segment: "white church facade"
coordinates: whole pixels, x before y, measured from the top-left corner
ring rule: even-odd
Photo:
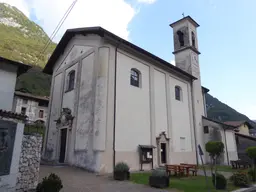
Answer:
[[[198,25],[189,15],[170,25],[173,29],[174,43],[174,51],[176,67],[129,42],[99,27],[84,28],[67,30],[49,60],[44,70],[45,73],[52,74],[52,82],[47,129],[44,145],[44,158],[50,160],[85,168],[92,171],[104,173],[113,171],[113,166],[118,162],[124,161],[130,166],[131,170],[141,170],[141,160],[143,160],[143,170],[154,168],[167,163],[173,164],[186,163],[196,163],[200,161],[197,154],[197,145],[205,146],[204,135],[202,121],[202,116],[206,116],[205,99],[204,95],[208,90],[201,87],[197,30]],[[140,150],[150,151],[140,155]]]

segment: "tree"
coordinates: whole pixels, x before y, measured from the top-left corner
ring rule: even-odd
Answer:
[[[247,155],[253,160],[254,168],[254,170],[252,174],[252,178],[255,183],[256,179],[256,147],[254,146],[252,147],[248,147],[246,150]]]
[[[219,141],[210,141],[206,143],[205,148],[207,152],[208,152],[211,159],[211,172],[213,176],[213,168],[215,168],[215,169],[214,177],[215,175],[214,184],[215,188],[217,185],[217,178],[216,180],[217,173],[217,168],[216,163],[218,158],[220,157],[224,150],[224,146],[223,142]]]

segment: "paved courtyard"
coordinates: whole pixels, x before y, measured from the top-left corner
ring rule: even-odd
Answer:
[[[105,176],[96,176],[95,174],[87,172],[78,168],[70,167],[50,166],[40,165],[40,181],[44,177],[52,173],[59,175],[62,180],[64,188],[61,192],[178,192],[175,190],[165,190],[157,189],[149,187],[128,182],[115,181]]]

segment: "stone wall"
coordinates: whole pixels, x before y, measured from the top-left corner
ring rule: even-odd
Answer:
[[[21,192],[26,191],[29,189],[35,189],[38,183],[39,175],[39,171],[41,154],[42,136],[28,135],[24,135],[23,137],[22,144],[20,160],[19,165],[19,172],[17,180],[16,190]]]

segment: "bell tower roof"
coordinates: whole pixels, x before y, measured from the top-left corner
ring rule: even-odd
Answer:
[[[173,27],[178,24],[186,20],[190,21],[190,23],[192,23],[195,27],[199,27],[200,25],[193,19],[189,16],[187,16],[169,25],[172,27]]]

